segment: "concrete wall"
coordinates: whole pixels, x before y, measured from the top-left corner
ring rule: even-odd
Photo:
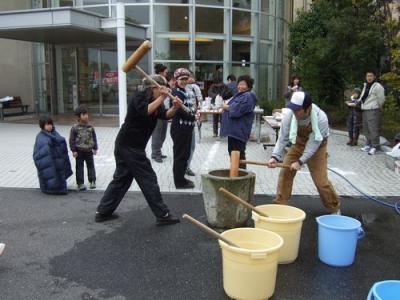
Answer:
[[[0,83],[0,97],[9,96],[20,96],[24,104],[29,104],[29,111],[33,111],[34,107],[33,103],[34,93],[33,79],[32,60],[32,43],[5,39],[0,39],[0,68],[1,72]],[[0,11],[17,10],[27,9],[31,7],[31,0],[15,0],[13,1],[0,1]]]

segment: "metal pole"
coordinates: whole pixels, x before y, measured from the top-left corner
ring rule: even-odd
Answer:
[[[116,6],[117,36],[117,40],[118,62],[118,84],[119,106],[119,125],[122,126],[125,117],[127,112],[127,92],[126,73],[122,71],[122,67],[126,59],[126,43],[125,39],[126,35],[125,30],[125,7],[123,2],[117,2]]]

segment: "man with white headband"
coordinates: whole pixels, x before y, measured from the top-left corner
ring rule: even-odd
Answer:
[[[288,109],[284,109],[279,138],[276,144],[268,164],[269,168],[275,168],[278,161],[283,161],[284,164],[290,165],[290,169],[286,168],[282,168],[279,175],[277,190],[277,194],[274,202],[278,204],[288,204],[292,191],[293,181],[297,171],[301,169],[304,164],[307,164],[309,170],[314,183],[316,186],[324,206],[329,213],[336,214],[340,214],[340,203],[339,198],[327,176],[327,141],[329,134],[329,128],[328,119],[326,115],[317,105],[313,104],[310,95],[302,91],[294,92],[287,106]],[[285,148],[290,141],[292,144],[285,156],[284,154]]]

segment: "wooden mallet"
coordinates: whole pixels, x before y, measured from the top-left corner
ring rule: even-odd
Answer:
[[[268,215],[264,213],[249,203],[245,201],[239,197],[222,187],[218,190],[226,196],[231,200],[248,208],[255,212],[261,216],[266,217],[268,217]]]
[[[188,221],[197,226],[206,232],[213,237],[219,239],[223,241],[230,246],[241,248],[241,247],[236,244],[228,239],[227,239],[218,233],[202,223],[190,216],[190,215],[185,214],[181,217],[184,219]]]
[[[143,77],[147,78],[150,82],[157,87],[160,87],[160,85],[142,69],[137,65],[140,60],[149,52],[152,47],[152,45],[150,41],[146,40],[135,50],[122,66],[123,71],[127,73],[128,72],[132,69],[134,69],[138,71]],[[186,106],[182,105],[180,107],[188,113],[190,113],[190,111]],[[169,93],[168,95],[171,99],[175,99],[177,97],[175,97]]]
[[[122,68],[125,73],[129,72],[132,69],[136,69],[142,76],[146,78],[150,81],[155,85],[159,87],[160,85],[154,80],[142,69],[138,66],[139,61],[149,52],[152,47],[152,45],[150,41],[146,40],[136,49],[126,61],[123,65]]]
[[[242,164],[249,164],[265,166],[269,166],[268,162],[264,162],[248,160],[240,160],[240,151],[232,151],[231,154],[230,176],[231,177],[237,177],[239,174],[239,165]],[[285,168],[289,168],[290,170],[290,165],[284,165],[283,163],[279,163],[278,162],[277,167]]]

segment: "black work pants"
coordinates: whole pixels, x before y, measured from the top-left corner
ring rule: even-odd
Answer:
[[[146,156],[145,151],[118,145],[116,144],[114,153],[116,162],[116,169],[113,176],[113,180],[109,184],[98,206],[97,211],[102,214],[112,214],[117,208],[126,193],[132,184],[133,179],[135,179],[141,190],[152,211],[156,217],[161,217],[166,215],[169,211],[167,205],[163,202],[156,176],[150,162]]]
[[[246,146],[246,142],[244,142],[235,138],[228,136],[228,150],[230,157],[232,151],[240,151],[240,160],[245,160],[246,158],[245,154]],[[239,168],[244,169],[246,169],[246,164],[241,164],[240,163]]]
[[[187,169],[187,165],[191,150],[191,144],[193,131],[193,127],[185,126],[188,128],[182,128],[178,126],[171,126],[171,137],[173,141],[173,153],[174,157],[173,164],[173,170],[174,180],[175,186],[180,186],[185,185],[187,181],[184,176]]]
[[[77,150],[78,155],[76,158],[76,181],[78,185],[83,184],[84,182],[84,162],[86,162],[88,177],[89,182],[93,182],[96,181],[96,175],[94,163],[93,153],[91,150],[90,152],[86,151],[81,151]]]
[[[221,115],[219,114],[213,114],[213,132],[214,136],[218,136],[219,123],[221,119]]]

